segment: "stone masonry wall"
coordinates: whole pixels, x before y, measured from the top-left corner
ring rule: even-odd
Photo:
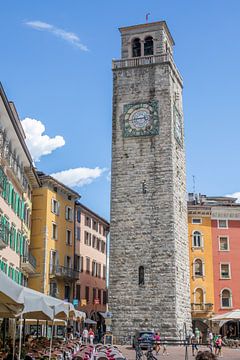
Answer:
[[[163,336],[172,336],[177,337],[185,322],[190,326],[189,268],[187,239],[187,217],[185,191],[185,156],[184,149],[177,145],[174,136],[173,105],[174,93],[180,86],[173,74],[168,63],[113,70],[113,105],[111,216],[110,265],[109,300],[109,308],[113,315],[113,332],[118,341],[123,341],[128,334],[133,335],[136,329],[147,328],[152,328],[161,332]],[[154,136],[123,138],[123,106],[128,103],[149,101],[153,99],[157,100],[159,105],[159,135]],[[145,285],[138,286],[138,268],[142,265],[145,269]],[[142,188],[142,181],[146,181],[147,193],[143,195]]]

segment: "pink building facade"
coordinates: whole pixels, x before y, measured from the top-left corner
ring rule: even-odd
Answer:
[[[75,285],[75,299],[78,300],[80,309],[86,312],[87,317],[98,322],[100,324],[102,322],[101,313],[106,312],[107,294],[107,288],[106,284],[107,274],[107,239],[109,231],[109,223],[91,210],[79,202],[76,202],[75,219],[75,269],[79,271],[80,277]]]

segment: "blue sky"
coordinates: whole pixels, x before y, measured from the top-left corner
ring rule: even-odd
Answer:
[[[0,62],[0,78],[9,98],[14,101],[21,119],[28,118],[40,121],[28,123],[29,127],[36,125],[37,134],[40,138],[43,153],[45,144],[51,154],[42,156],[36,164],[38,168],[50,174],[72,169],[71,176],[78,178],[80,186],[74,187],[82,196],[82,202],[103,216],[109,219],[110,184],[108,177],[111,165],[111,116],[112,84],[111,59],[120,57],[120,37],[118,27],[145,22],[145,14],[150,13],[149,21],[166,20],[175,41],[175,61],[184,79],[184,104],[188,191],[193,189],[192,175],[196,176],[196,191],[212,195],[225,195],[240,191],[240,169],[238,164],[240,121],[240,93],[239,89],[240,77],[239,63],[240,53],[240,29],[239,25],[240,7],[240,0],[170,0],[166,1],[158,0],[86,1],[77,0],[25,1],[1,1],[0,22],[1,26],[0,35],[1,53]],[[41,137],[48,134],[49,138]]]

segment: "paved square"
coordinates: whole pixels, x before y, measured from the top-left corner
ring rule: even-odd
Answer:
[[[181,346],[176,346],[174,347],[169,345],[168,350],[169,355],[162,356],[162,348],[160,354],[156,356],[158,360],[162,359],[171,360],[185,360],[185,348]],[[223,359],[240,360],[240,349],[235,349],[223,348],[223,357],[218,359]],[[119,346],[119,347],[128,360],[135,360],[135,351],[129,346]],[[192,356],[191,347],[189,347],[188,352],[188,359],[190,360],[195,358]],[[199,351],[200,350],[207,350],[207,348],[205,347],[200,347]],[[153,353],[155,357],[155,350]],[[143,358],[143,360],[147,359]]]

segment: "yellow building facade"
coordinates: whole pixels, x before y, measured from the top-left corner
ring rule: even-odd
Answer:
[[[79,197],[79,194],[70,189],[53,178],[38,171],[38,175],[41,183],[41,187],[33,190],[32,197],[32,222],[31,245],[31,251],[37,260],[36,269],[36,273],[29,281],[29,287],[60,299],[64,299],[68,301],[72,301],[74,294],[74,285],[79,276],[79,272],[74,269],[74,234],[75,228],[74,224],[75,202]]]
[[[204,334],[206,331],[207,325],[210,325],[208,319],[213,315],[214,309],[214,292],[213,269],[212,242],[211,225],[211,206],[203,206],[199,204],[194,204],[194,201],[188,201],[188,232],[189,242],[190,264],[190,278],[191,300],[192,317],[194,328],[198,327]]]

